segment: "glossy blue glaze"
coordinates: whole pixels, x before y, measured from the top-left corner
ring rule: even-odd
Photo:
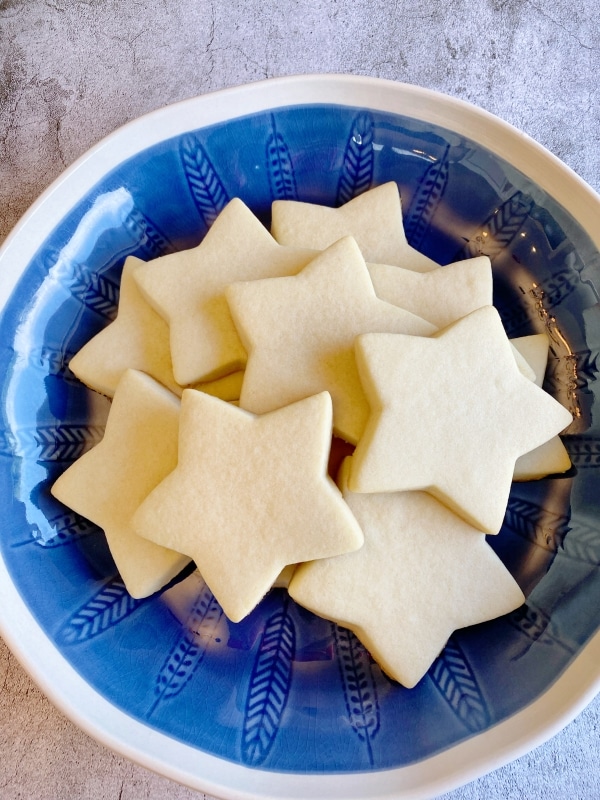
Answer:
[[[5,522],[0,547],[16,586],[44,630],[72,665],[106,698],[138,719],[207,752],[246,765],[293,772],[351,772],[400,766],[425,758],[491,726],[531,702],[559,675],[598,628],[600,600],[600,493],[597,489],[600,460],[596,379],[600,325],[593,276],[598,254],[582,229],[552,199],[497,157],[456,134],[396,115],[359,108],[319,106],[284,108],[197,130],[150,148],[116,168],[68,212],[29,264],[0,321],[0,366],[3,376],[0,476]],[[131,601],[118,577],[101,530],[52,499],[48,488],[65,467],[101,438],[109,403],[81,385],[69,370],[69,356],[115,316],[121,266],[129,253],[146,260],[197,244],[228,199],[239,195],[267,225],[273,198],[293,198],[337,206],[373,185],[395,179],[401,190],[407,234],[411,243],[442,265],[483,251],[493,259],[496,302],[511,336],[524,335],[548,324],[554,336],[547,387],[580,415],[565,441],[575,465],[567,475],[514,486],[502,532],[490,541],[528,594],[527,605],[508,617],[456,633],[421,683],[409,692],[385,677],[353,635],[295,605],[282,590],[273,591],[243,623],[230,624],[196,572],[146,601]]]

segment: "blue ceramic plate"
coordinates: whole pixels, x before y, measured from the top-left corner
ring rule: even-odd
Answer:
[[[597,428],[598,288],[599,199],[575,175],[543,149],[497,119],[466,104],[414,87],[362,78],[314,76],[264,82],[171,106],[124,127],[75,164],[34,206],[8,239],[0,259],[0,366],[3,376],[0,471],[2,504],[0,617],[3,635],[50,697],[84,729],[124,754],[189,785],[229,797],[328,797],[429,796],[469,779],[536,744],[563,724],[597,691],[600,610],[600,434]],[[574,465],[568,474],[513,487],[502,533],[490,541],[527,594],[527,604],[507,617],[455,633],[420,685],[408,691],[386,678],[352,634],[295,606],[283,590],[274,590],[243,623],[230,624],[197,572],[145,601],[133,601],[122,586],[101,530],[52,499],[48,488],[67,465],[101,439],[109,402],[80,385],[68,368],[71,355],[115,316],[122,263],[129,254],[146,260],[197,244],[228,199],[239,195],[268,226],[272,199],[285,197],[338,206],[373,185],[395,179],[402,193],[406,233],[411,244],[441,264],[485,252],[493,261],[496,303],[511,337],[546,330],[553,340],[546,387],[573,411],[576,419],[564,440]]]

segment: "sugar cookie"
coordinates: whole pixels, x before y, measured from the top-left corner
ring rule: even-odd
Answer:
[[[134,278],[135,271],[141,267],[146,268],[145,262],[131,256],[126,259],[122,272],[117,318],[84,345],[70,361],[70,369],[87,386],[109,397],[113,396],[118,382],[126,369],[135,369],[149,374],[179,396],[182,388],[175,381],[171,362],[168,327],[164,320],[148,303],[141,294]]]
[[[521,605],[525,599],[518,585],[481,534],[425,492],[403,492],[383,494],[356,494],[349,492],[346,483],[347,459],[342,469],[341,483],[344,498],[363,529],[365,540],[363,547],[352,553],[299,565],[289,585],[290,595],[299,603],[317,614],[353,630],[383,670],[391,677],[410,688],[420,681],[454,630],[508,613]]]
[[[438,264],[409,245],[404,230],[400,195],[396,182],[388,182],[367,191],[338,208],[332,208],[315,204],[288,200],[277,200],[273,202],[271,231],[275,239],[283,245],[323,250],[343,237],[351,236],[355,238],[364,257],[367,262],[395,265],[420,272],[424,272],[437,268]]]
[[[358,492],[383,492],[421,489],[428,491],[471,524],[487,533],[497,533],[502,524],[516,459],[562,431],[573,419],[568,410],[520,373],[497,311],[490,306],[477,310],[429,338],[396,334],[366,334],[356,338],[357,366],[372,410],[369,421],[354,454],[348,488]]]
[[[135,274],[138,285],[147,300],[169,324],[171,353],[175,378],[180,385],[190,385],[220,377],[243,368],[246,360],[246,353],[239,339],[224,296],[224,289],[231,282],[294,274],[314,257],[313,252],[280,246],[262,224],[239,198],[230,201],[214,222],[203,240],[197,247],[153,260]]]
[[[158,590],[179,573],[189,561],[188,557],[139,537],[131,525],[132,516],[142,501],[176,465],[179,411],[179,399],[147,375],[128,369],[122,376],[115,392],[103,440],[77,460],[53,484],[51,491],[56,498],[103,528],[114,560],[129,593],[136,598],[145,597]]]
[[[369,272],[377,296],[388,302],[405,309],[430,322],[438,328],[443,328],[474,310],[486,305],[492,305],[493,295],[493,284],[491,262],[486,255],[457,262],[423,273],[384,264],[368,264]]]
[[[520,481],[539,479],[548,475],[563,473],[570,469],[571,465],[570,457],[562,441],[559,436],[554,436],[548,441],[536,448],[522,455],[517,459],[513,476],[513,480]],[[526,359],[533,370],[535,383],[541,387],[544,380],[547,365],[549,345],[549,338],[545,333],[511,339],[511,343]]]
[[[333,481],[326,474],[331,435],[331,398],[324,392],[259,417],[204,393],[190,389],[183,392],[180,422],[179,459],[176,469],[145,499],[135,515],[134,525],[139,534],[190,556],[230,620],[239,621],[248,614],[269,590],[286,565],[356,549],[362,545],[363,534]]]
[[[368,405],[358,377],[353,347],[356,334],[369,331],[394,331],[428,336],[436,327],[411,313],[376,298],[364,259],[354,239],[346,237],[325,250],[295,276],[237,283],[227,287],[226,296],[242,341],[248,352],[248,360],[240,397],[240,406],[256,413],[262,413],[324,390],[332,395],[334,411],[334,432],[346,441],[357,443],[368,417]]]

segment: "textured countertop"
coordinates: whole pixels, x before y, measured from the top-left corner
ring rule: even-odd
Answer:
[[[561,158],[595,189],[600,191],[600,95],[600,14],[596,0],[449,0],[418,3],[413,0],[372,0],[367,4],[343,0],[223,1],[195,0],[0,0],[0,242],[39,194],[71,163],[102,137],[138,115],[191,96],[268,77],[315,72],[355,73],[418,84],[473,102],[523,130]],[[64,797],[98,800],[179,800],[204,796],[159,777],[104,749],[61,716],[28,678],[8,649],[0,642],[0,797],[4,799],[51,800]],[[451,800],[510,798],[581,799],[600,797],[600,702],[599,698],[555,738],[519,760],[443,797]]]

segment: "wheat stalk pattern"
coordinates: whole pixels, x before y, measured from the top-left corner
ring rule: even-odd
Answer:
[[[211,226],[218,215],[223,209],[229,200],[228,194],[207,153],[202,145],[195,137],[191,135],[183,138],[180,149],[181,159],[189,188],[198,210],[207,228]]]
[[[514,240],[528,217],[533,206],[533,200],[523,193],[519,191],[498,207],[482,225],[477,236],[467,242],[464,248],[453,260],[458,260],[483,255],[487,255],[492,260]]]
[[[73,264],[73,280],[70,286],[71,295],[77,299],[86,307],[108,321],[112,321],[116,318],[119,298],[119,282],[97,272],[91,272],[85,267],[79,264]]]
[[[133,208],[125,220],[124,225],[130,232],[133,238],[140,243],[138,245],[144,252],[145,260],[149,260],[175,252],[175,248],[168,238],[148,216],[144,214],[137,208]]]
[[[565,435],[563,438],[563,442],[568,452],[574,466],[581,469],[592,468],[596,468],[600,466],[600,438],[589,436]]]
[[[531,648],[535,644],[552,647],[556,646],[571,654],[573,650],[560,636],[554,629],[551,617],[544,609],[536,608],[530,600],[525,605],[508,615],[507,619],[512,626],[528,640],[526,645],[517,655],[513,656],[513,660],[517,660],[525,655]]]
[[[342,205],[370,188],[373,180],[374,161],[373,140],[374,121],[371,114],[367,112],[361,112],[354,118],[344,153],[337,191],[337,206]]]
[[[222,610],[208,586],[204,583],[193,606],[186,624],[182,628],[182,633],[171,649],[157,675],[154,686],[155,699],[147,716],[151,716],[161,702],[171,699],[179,694],[190,681],[205,655],[207,646],[213,638],[223,614]]]
[[[463,651],[455,638],[451,636],[442,652],[430,669],[429,676],[444,699],[459,720],[472,732],[477,732],[487,727],[490,723],[490,717],[486,702],[471,668]]]
[[[407,213],[404,225],[407,238],[410,244],[417,249],[422,245],[430,225],[432,218],[447,187],[449,170],[448,154],[449,146],[447,146],[444,156],[430,164],[416,190]]]
[[[511,497],[508,503],[504,521],[508,528],[523,538],[552,553],[556,553],[561,546],[569,530],[569,516],[562,514],[557,514],[546,509],[538,504],[526,499]]]
[[[73,644],[85,642],[103,633],[126,618],[138,608],[144,601],[135,599],[131,597],[120,577],[115,577],[104,584],[100,590],[73,614],[68,619],[59,632],[58,639],[65,644]]]
[[[290,150],[281,133],[277,131],[275,117],[271,114],[271,123],[272,131],[266,142],[266,163],[271,191],[272,199],[289,200],[297,200],[298,196],[293,164]]]
[[[253,665],[247,693],[242,731],[242,757],[245,763],[254,766],[261,764],[265,761],[275,740],[287,702],[291,684],[294,657],[296,646],[296,634],[295,627],[285,604],[283,608],[270,616],[266,622]]]
[[[352,728],[360,740],[365,743],[370,764],[374,765],[373,741],[380,729],[380,711],[376,681],[373,676],[370,656],[358,638],[348,629],[332,624],[332,629],[347,715]]]
[[[34,457],[37,461],[50,462],[73,462],[102,439],[105,428],[101,426],[61,423],[53,425],[41,425],[32,430],[22,428],[18,429],[19,445],[19,455],[26,457]]]

